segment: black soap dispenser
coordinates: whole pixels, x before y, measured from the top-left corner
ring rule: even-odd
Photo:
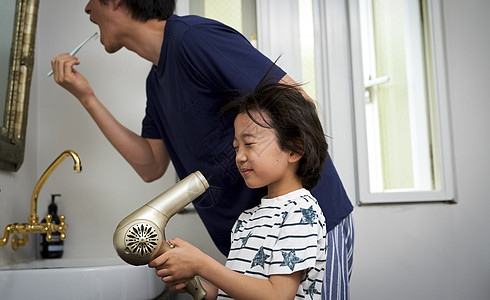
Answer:
[[[51,241],[49,242],[46,241],[46,234],[41,234],[40,249],[40,253],[42,258],[61,258],[63,254],[64,248],[64,242],[61,238],[59,232],[53,232]],[[55,203],[55,198],[61,196],[61,194],[51,194],[51,203],[48,207],[48,212],[52,217],[51,223],[59,225],[60,221],[59,217],[57,213],[57,206]],[[43,223],[46,222],[45,217],[42,221]]]

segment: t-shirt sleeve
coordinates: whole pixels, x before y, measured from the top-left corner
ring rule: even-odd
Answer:
[[[321,222],[317,213],[312,206],[306,205],[294,205],[283,216],[284,220],[282,225],[278,228],[277,241],[271,252],[272,259],[270,269],[270,274],[290,274],[297,271],[306,270],[315,266],[319,249],[318,241],[322,233]]]

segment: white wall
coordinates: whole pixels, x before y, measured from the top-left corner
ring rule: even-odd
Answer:
[[[356,232],[354,270],[352,281],[352,299],[490,299],[490,258],[489,254],[490,242],[490,219],[488,215],[490,208],[490,161],[489,157],[490,101],[490,21],[488,17],[490,2],[486,0],[461,1],[457,0],[444,0],[443,4],[446,36],[449,91],[451,114],[457,204],[437,204],[365,206],[355,208],[355,224]]]
[[[488,254],[490,245],[490,220],[487,216],[490,206],[490,166],[488,137],[490,105],[490,61],[488,57],[490,50],[489,20],[490,4],[487,0],[444,0],[449,85],[452,125],[457,204],[384,205],[356,207],[354,212],[356,232],[354,271],[352,279],[352,299],[490,299],[490,258]],[[58,209],[66,215],[69,226],[64,257],[113,257],[112,233],[119,220],[174,183],[174,172],[154,183],[145,185],[103,137],[77,100],[55,84],[46,74],[50,69],[49,60],[61,51],[68,52],[97,29],[83,12],[84,1],[64,1],[41,1],[36,49],[36,64],[28,128],[28,150],[23,168],[17,173],[0,172],[0,227],[12,222],[26,222],[29,212],[29,199],[36,181],[49,164],[64,150],[70,148],[80,153],[84,169],[81,174],[73,174],[71,158],[64,161],[47,181],[40,195],[39,214],[44,215],[51,193],[62,193]],[[99,43],[91,41],[78,55],[82,63],[78,68],[90,80],[96,93],[122,123],[139,133],[145,103],[144,84],[149,64],[125,50],[113,55],[107,55]],[[181,236],[220,258],[197,217],[193,214],[172,218],[167,229],[167,237]],[[33,245],[14,253],[9,246],[0,248],[0,264],[31,257]],[[351,170],[339,170],[341,175]]]

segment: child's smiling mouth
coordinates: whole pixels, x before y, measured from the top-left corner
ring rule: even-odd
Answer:
[[[243,176],[249,175],[253,170],[254,169],[246,168],[240,168],[240,172],[242,175]]]

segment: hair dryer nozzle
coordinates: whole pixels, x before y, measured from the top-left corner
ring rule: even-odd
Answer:
[[[170,249],[165,237],[165,228],[168,221],[173,215],[182,209],[188,204],[206,191],[209,186],[208,182],[200,172],[196,171],[180,181],[176,184],[122,220],[117,227],[113,236],[113,244],[119,256],[128,263],[134,265],[141,265],[149,263],[155,257]]]

